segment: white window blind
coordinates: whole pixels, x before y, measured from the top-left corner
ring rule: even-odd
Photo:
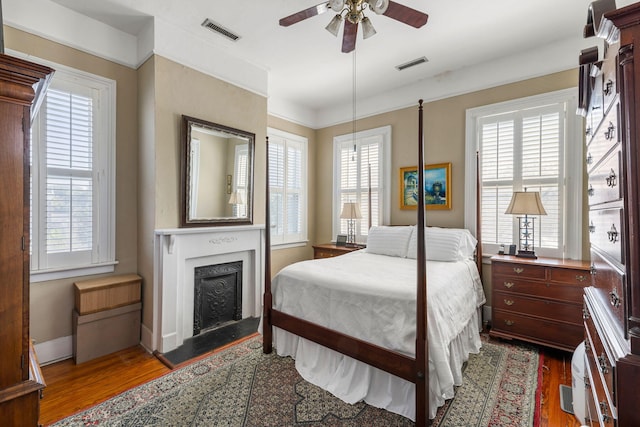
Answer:
[[[505,213],[514,191],[539,191],[547,215],[533,216],[535,223],[535,246],[537,255],[580,257],[580,230],[571,224],[580,221],[580,204],[581,166],[581,141],[577,140],[578,134],[574,130],[579,119],[572,117],[573,92],[562,91],[557,93],[470,110],[467,114],[468,131],[475,135],[475,142],[471,145],[467,142],[467,167],[473,164],[469,156],[475,157],[475,150],[480,152],[481,206],[481,235],[484,252],[496,253],[500,244],[518,244],[518,218]],[[469,193],[474,186],[475,174],[468,174],[466,188]],[[466,206],[466,222],[471,217]]]
[[[306,241],[307,237],[307,197],[306,193],[307,183],[307,149],[308,143],[306,138],[269,128],[269,171],[271,238],[272,245],[295,243]]]
[[[115,82],[54,64],[56,71],[44,101],[32,125],[32,163],[31,196],[32,200],[31,221],[32,236],[31,259],[32,281],[38,281],[112,271],[115,260],[114,158],[115,152],[114,128]]]
[[[371,227],[389,222],[390,167],[389,160],[391,133],[390,125],[385,127],[355,133],[355,140],[353,134],[334,137],[334,206],[333,213],[334,235],[341,234],[347,234],[347,220],[339,218],[344,202],[358,202],[363,219],[356,220],[356,241],[365,243],[369,228],[369,217],[371,211]]]

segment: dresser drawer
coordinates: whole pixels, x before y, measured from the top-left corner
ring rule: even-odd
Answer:
[[[542,319],[496,309],[494,308],[492,316],[492,325],[491,334],[498,336],[506,336],[515,338],[519,338],[538,343],[566,349],[574,349],[583,339],[584,333],[584,329],[583,325],[561,324],[551,320],[546,320]]]
[[[621,200],[623,196],[623,188],[621,180],[621,152],[619,148],[614,151],[590,173],[588,181],[588,196],[589,206],[612,201]]]
[[[557,268],[549,270],[550,277],[550,281],[580,286],[580,290],[576,290],[582,299],[582,287],[588,285],[590,282],[590,275],[588,270],[561,268]],[[578,301],[572,298],[571,301]]]
[[[599,299],[610,309],[620,328],[626,331],[627,306],[625,288],[624,283],[626,279],[624,273],[614,266],[597,251],[592,249],[591,252],[592,274],[592,284]]]
[[[492,306],[497,309],[507,311],[514,311],[518,313],[540,317],[548,319],[580,325],[582,321],[582,305],[576,304],[569,304],[562,302],[552,301],[545,299],[535,298],[514,294],[499,292],[494,292],[493,297]]]
[[[492,270],[493,274],[504,276],[526,277],[528,279],[545,279],[545,267],[533,265],[513,263],[494,262],[492,264]]]
[[[623,208],[613,208],[611,209],[591,210],[589,213],[589,232],[591,245],[607,255],[614,260],[621,264],[625,264],[622,253],[623,219]]]
[[[588,309],[588,305],[585,305],[588,314],[585,317],[584,324],[586,336],[586,344],[585,351],[588,362],[588,367],[591,371],[591,375],[594,379],[595,384],[591,385],[595,387],[595,393],[598,397],[599,402],[606,398],[608,402],[609,407],[615,406],[614,383],[614,373],[615,365],[607,353],[593,322],[592,316]]]
[[[600,124],[587,148],[586,162],[589,173],[595,167],[614,146],[619,141],[618,108],[612,108],[609,113]]]
[[[535,281],[504,276],[494,276],[492,283],[494,291],[511,292],[516,294],[547,298],[556,300],[572,302],[578,304],[582,301],[583,289],[581,286]],[[585,285],[590,284],[586,280]]]

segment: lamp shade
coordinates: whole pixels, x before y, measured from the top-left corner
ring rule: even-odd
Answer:
[[[362,217],[360,209],[358,203],[354,202],[345,202],[340,216],[341,219],[361,219]]]
[[[328,31],[332,34],[337,37],[343,18],[340,14],[336,14],[330,22],[325,28]]]
[[[373,26],[369,18],[365,17],[361,22],[363,30],[363,38],[366,39],[376,34],[376,31]]]
[[[228,202],[230,204],[244,204],[243,196],[242,195],[240,191],[236,190],[237,191],[232,192]]]
[[[547,215],[541,200],[539,192],[515,191],[505,214],[512,214],[516,215],[520,214],[525,215]]]

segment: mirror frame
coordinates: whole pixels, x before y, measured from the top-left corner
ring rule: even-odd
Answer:
[[[255,134],[223,125],[192,117],[182,115],[181,138],[181,175],[180,198],[181,210],[180,227],[199,227],[214,226],[237,225],[249,225],[253,224],[253,198],[255,143]],[[197,125],[204,128],[219,132],[225,133],[248,140],[247,197],[247,216],[239,218],[231,217],[219,217],[208,219],[190,219],[188,213],[190,210],[191,161],[191,133],[192,125]]]

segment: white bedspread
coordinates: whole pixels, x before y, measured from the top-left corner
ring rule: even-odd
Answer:
[[[272,285],[273,307],[281,311],[410,356],[414,356],[416,321],[416,260],[378,255],[357,251],[339,257],[301,262],[286,267],[274,279]],[[435,416],[437,407],[453,396],[453,386],[461,383],[461,367],[470,352],[478,352],[480,345],[478,330],[478,308],[486,301],[477,269],[473,261],[453,262],[427,261],[428,334],[430,369],[430,417]],[[303,378],[326,389],[347,402],[354,403],[361,400],[415,419],[415,388],[413,384],[276,328],[274,328],[274,344],[279,355],[290,355],[296,359],[296,366]]]

